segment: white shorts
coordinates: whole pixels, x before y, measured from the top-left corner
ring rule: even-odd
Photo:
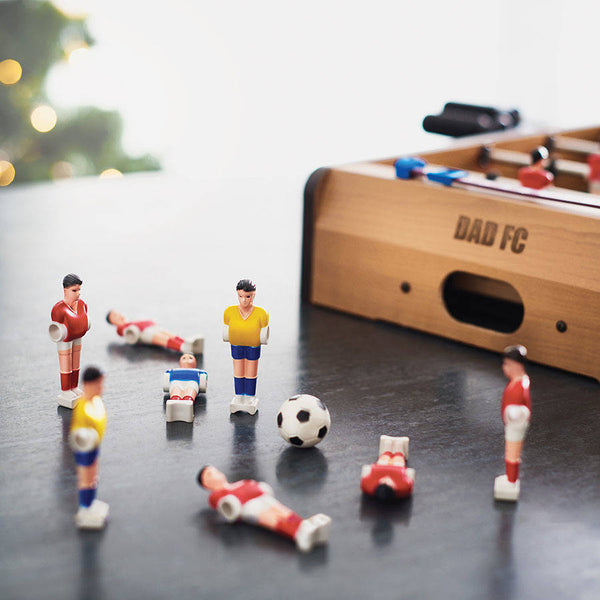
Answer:
[[[199,385],[198,382],[191,380],[174,380],[170,382],[169,391],[171,394],[174,388],[185,390],[192,388],[198,393],[199,389]]]
[[[267,494],[262,495],[243,503],[241,511],[241,518],[251,522],[257,522],[261,514],[266,510],[279,502],[272,496]]]
[[[504,411],[505,431],[505,440],[515,442],[522,441],[524,438],[529,425],[531,412],[526,406],[520,405],[508,405]]]
[[[160,327],[156,325],[154,325],[146,328],[140,333],[140,337],[139,341],[145,344],[152,344],[152,340],[154,336],[162,331]]]
[[[70,350],[75,346],[81,346],[82,344],[82,338],[78,338],[71,341],[61,341],[57,342],[57,345],[58,351],[66,350]]]

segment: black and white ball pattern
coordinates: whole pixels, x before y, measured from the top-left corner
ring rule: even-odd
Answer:
[[[280,435],[292,445],[301,448],[306,448],[314,446],[322,440],[330,429],[331,420],[329,411],[321,400],[314,396],[307,394],[299,394],[290,398],[283,403],[277,415],[277,424]]]

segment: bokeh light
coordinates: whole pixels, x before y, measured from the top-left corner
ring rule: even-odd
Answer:
[[[4,160],[0,160],[0,186],[4,187],[10,185],[14,179],[15,175],[15,169],[13,165],[8,161]]]
[[[119,170],[112,168],[110,168],[105,170],[100,173],[99,177],[103,179],[118,178],[123,176],[123,175]]]
[[[79,40],[77,41],[73,41],[67,44],[64,49],[66,57],[70,65],[77,65],[82,63],[88,55],[89,48],[85,42]]]
[[[60,179],[66,179],[70,178],[74,176],[74,168],[72,164],[66,161],[58,161],[52,165],[50,172],[51,178],[55,180]]]
[[[0,62],[0,82],[6,85],[11,85],[17,83],[21,78],[22,74],[22,70],[21,66],[18,61],[11,59],[6,59]]]
[[[91,6],[90,0],[52,0],[52,4],[67,17],[80,19],[85,18],[89,14]]]
[[[48,132],[53,129],[57,122],[57,116],[55,111],[49,106],[45,105],[41,105],[36,107],[31,114],[30,118],[32,126],[38,131],[43,133]]]

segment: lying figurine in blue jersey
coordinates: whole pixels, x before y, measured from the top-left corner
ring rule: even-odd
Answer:
[[[178,421],[193,422],[193,411],[194,401],[198,393],[205,393],[207,388],[207,372],[196,368],[197,364],[195,357],[191,354],[183,354],[179,362],[180,368],[170,369],[166,371],[163,377],[163,391],[169,393],[169,399],[166,403],[166,422]]]

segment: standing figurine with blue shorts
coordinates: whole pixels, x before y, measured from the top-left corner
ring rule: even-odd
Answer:
[[[255,414],[258,402],[256,395],[256,384],[261,345],[268,343],[269,331],[269,317],[267,312],[262,308],[253,305],[256,289],[255,283],[248,279],[241,279],[236,287],[239,305],[229,306],[224,313],[224,321],[223,340],[230,343],[233,362],[235,395],[230,405],[231,413],[242,411],[251,414]]]

